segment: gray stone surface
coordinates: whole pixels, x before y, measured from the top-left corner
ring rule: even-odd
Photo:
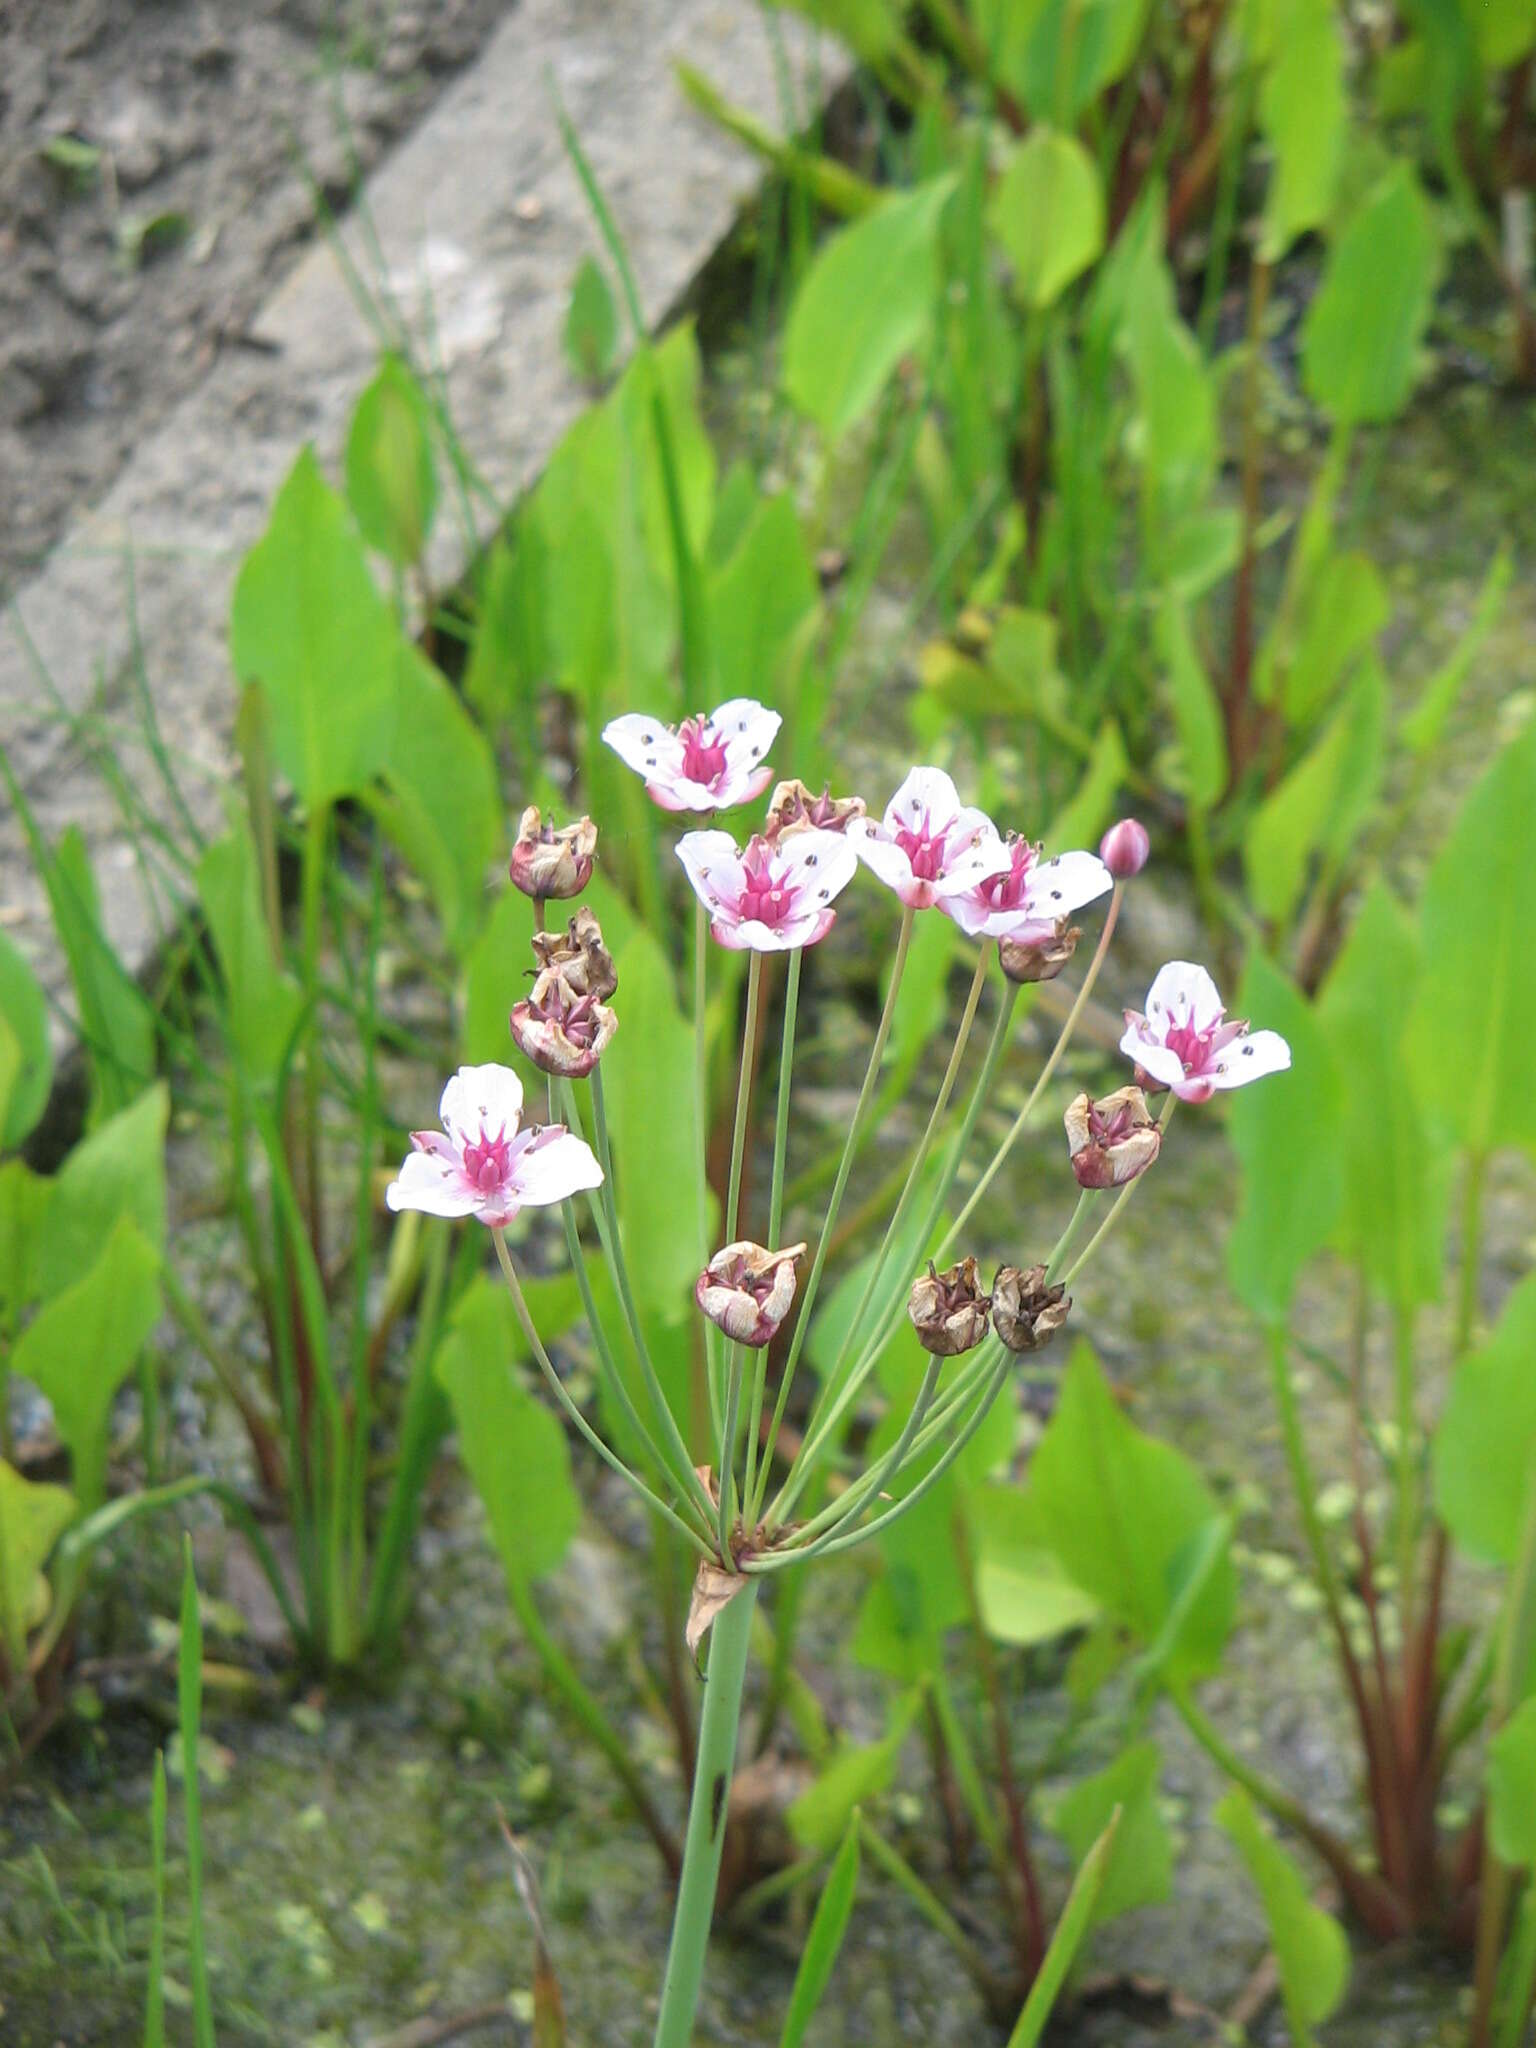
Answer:
[[[367,183],[368,204],[395,294],[418,321],[429,296],[455,417],[489,484],[505,500],[529,482],[585,399],[563,361],[559,339],[573,273],[596,234],[560,141],[548,83],[551,72],[629,242],[650,318],[660,318],[718,242],[757,179],[752,161],[684,106],[671,70],[684,52],[737,101],[776,121],[772,51],[753,0],[523,0],[477,61]],[[134,617],[153,704],[197,810],[214,819],[232,767],[227,618],[233,575],[299,445],[312,439],[333,475],[350,406],[374,366],[377,345],[329,246],[319,245],[273,294],[251,331],[256,345],[231,352],[137,452],[105,497],[74,529],[19,598],[0,637],[0,738],[49,839],[78,824],[93,856],[109,936],[135,972],[151,958],[157,931],[128,836],[99,776],[52,707],[38,662],[69,713],[96,712],[132,785],[154,806],[165,804],[137,742]],[[19,821],[0,797],[0,920],[56,990],[64,975]],[[461,569],[469,548],[445,496],[436,573]],[[378,271],[355,216],[344,238],[364,269]],[[810,64],[810,46],[789,35],[792,62]]]

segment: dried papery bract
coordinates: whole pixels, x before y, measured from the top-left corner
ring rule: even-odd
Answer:
[[[735,1342],[758,1349],[772,1340],[794,1301],[797,1264],[807,1248],[803,1242],[775,1251],[743,1239],[717,1251],[696,1282],[695,1297],[699,1309]]]
[[[866,806],[863,798],[855,797],[832,798],[829,784],[817,796],[798,777],[778,782],[773,791],[761,837],[771,843],[809,829],[843,832],[854,820],[866,816]]]
[[[559,968],[550,967],[538,974],[530,997],[514,1004],[509,1017],[510,1033],[521,1051],[543,1072],[560,1078],[582,1078],[590,1075],[617,1029],[618,1015],[589,994],[579,993]]]
[[[991,1299],[980,1287],[977,1259],[969,1254],[940,1274],[930,1261],[928,1272],[913,1282],[906,1310],[921,1345],[932,1354],[943,1357],[956,1356],[974,1349],[987,1335]]]
[[[558,971],[576,994],[605,1002],[617,992],[618,979],[611,955],[605,945],[599,921],[585,905],[569,921],[564,933],[541,932],[533,934],[532,945],[540,971]]]
[[[1058,976],[1070,961],[1082,935],[1080,929],[1063,918],[1050,932],[1040,937],[1006,938],[999,941],[999,962],[1005,975],[1012,981],[1022,984],[1045,982]]]
[[[1023,1269],[1010,1264],[1000,1268],[994,1280],[992,1294],[992,1324],[999,1339],[1010,1352],[1021,1354],[1043,1349],[1066,1321],[1073,1303],[1060,1283],[1048,1283],[1044,1264]]]
[[[1161,1128],[1150,1114],[1142,1089],[1128,1085],[1097,1101],[1085,1092],[1073,1099],[1063,1116],[1072,1167],[1080,1187],[1101,1189],[1122,1185],[1146,1171],[1157,1159],[1162,1139]]]
[[[591,879],[598,835],[596,826],[587,815],[563,827],[556,827],[551,819],[545,822],[537,806],[528,806],[522,814],[509,865],[509,876],[515,886],[537,902],[578,896]]]

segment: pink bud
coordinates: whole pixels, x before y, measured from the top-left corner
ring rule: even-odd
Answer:
[[[1136,875],[1147,864],[1150,848],[1149,836],[1138,820],[1129,817],[1120,820],[1105,833],[1100,846],[1100,857],[1116,880],[1124,880]]]

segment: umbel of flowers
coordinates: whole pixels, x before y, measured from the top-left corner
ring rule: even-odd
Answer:
[[[965,803],[942,768],[915,766],[877,817],[860,801],[783,780],[772,793],[762,828],[744,840],[713,824],[682,832],[675,851],[696,901],[694,983],[700,1239],[695,1294],[704,1345],[711,1442],[701,1461],[666,1400],[634,1303],[613,1191],[601,1062],[624,1016],[616,975],[595,917],[580,907],[561,933],[543,930],[545,903],[579,896],[591,875],[598,830],[586,817],[561,827],[525,811],[509,872],[534,903],[536,978],[509,1020],[516,1046],[548,1079],[548,1122],[527,1121],[521,1083],[506,1066],[463,1067],[442,1090],[439,1130],[418,1131],[387,1202],[486,1225],[526,1337],[552,1396],[598,1455],[694,1548],[698,1562],[689,1644],[711,1631],[706,1689],[677,1906],[655,2037],[657,2048],[688,2048],[718,1877],[753,1604],[763,1578],[866,1543],[939,1480],[979,1428],[1021,1356],[1046,1347],[1071,1314],[1071,1287],[1159,1156],[1175,1101],[1199,1103],[1289,1065],[1280,1036],[1228,1018],[1208,973],[1189,962],[1164,965],[1120,1042],[1134,1079],[1100,1101],[1081,1094],[1066,1110],[1066,1159],[1078,1202],[1049,1253],[1002,1264],[987,1286],[965,1234],[1062,1059],[1105,959],[1126,884],[1148,860],[1148,835],[1134,819],[1113,826],[1098,850],[1053,854]],[[917,916],[946,915],[978,945],[974,975],[949,1061],[839,1351],[823,1376],[791,1458],[780,1460],[781,1433],[851,1167],[866,1129]],[[802,957],[834,934],[840,903],[862,870],[902,906],[886,996],[815,1246],[782,1243],[785,1159]],[[665,811],[710,815],[762,798],[779,715],[740,698],[672,726],[642,713],[613,720],[603,736]],[[530,1315],[505,1230],[523,1207],[559,1209],[603,1376],[652,1461],[642,1475],[596,1431],[557,1373]],[[706,1241],[703,1147],[707,962],[710,943],[748,955],[740,1073],[721,1243]],[[1061,1029],[1012,1125],[986,1162],[970,1160],[974,1129],[1011,1053],[1019,988],[1061,974],[1083,935],[1074,918],[1105,902],[1099,935]],[[846,1417],[905,1315],[929,1358],[894,1442],[837,1494],[816,1504]],[[766,960],[786,956],[773,1166],[761,1241],[742,1226],[742,1169]],[[605,1330],[584,1274],[577,1199],[589,1203],[623,1313],[621,1329]],[[994,964],[999,968],[990,1039],[967,1101],[950,1100]],[[923,1271],[902,1270],[895,1251],[919,1202]],[[958,1180],[979,1167],[952,1226],[940,1227]],[[896,1482],[919,1460],[927,1467],[902,1496]],[[1096,1228],[1074,1259],[1071,1248],[1098,1209]]]

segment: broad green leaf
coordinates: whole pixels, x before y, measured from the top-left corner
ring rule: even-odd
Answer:
[[[1437,1103],[1462,1143],[1479,1156],[1512,1144],[1536,1148],[1536,1093],[1529,1085],[1531,1023],[1536,1011],[1536,727],[1536,721],[1504,751],[1474,788],[1427,878],[1420,913],[1425,970],[1409,1031],[1410,1057],[1423,1100]]]
[[[692,1027],[678,1006],[671,968],[653,934],[638,926],[616,958],[622,1021],[601,1068],[611,1118],[617,1201],[631,1278],[642,1309],[666,1322],[680,1323],[693,1314],[692,1289],[699,1267],[696,1225],[695,1136]]]
[[[30,1482],[0,1458],[0,1636],[12,1671],[24,1665],[27,1634],[46,1615],[49,1594],[41,1575],[57,1539],[74,1519],[78,1508],[74,1495],[58,1485]]]
[[[1463,0],[1482,62],[1492,70],[1500,70],[1515,64],[1536,45],[1536,9],[1529,0]]]
[[[478,580],[475,628],[462,680],[463,695],[486,721],[510,720],[515,742],[523,748],[534,739],[534,696],[549,667],[543,612],[547,578],[540,527],[535,517],[519,517],[512,540],[500,535],[491,545]]]
[[[362,791],[382,766],[388,750],[398,667],[398,628],[370,573],[364,548],[341,497],[325,482],[311,448],[303,450],[277,496],[266,532],[245,559],[236,584],[232,612],[232,655],[239,680],[261,682],[269,708],[272,751],[277,765],[307,805],[319,806]]]
[[[53,1059],[46,1003],[43,993],[23,954],[6,935],[0,932],[0,1023],[5,1026],[14,1050],[8,1085],[0,1088],[0,1150],[20,1145],[37,1123],[45,1107],[52,1084]]]
[[[761,500],[733,552],[709,579],[707,597],[710,615],[709,645],[714,677],[711,703],[745,695],[780,708],[793,720],[800,695],[793,687],[820,612],[819,588],[792,499],[784,494]],[[787,734],[780,741],[781,754],[794,744]],[[815,732],[806,733],[806,741],[814,744]]]
[[[1391,1302],[1405,1311],[1439,1297],[1445,1216],[1444,1179],[1432,1121],[1419,1114],[1404,1057],[1405,1028],[1421,968],[1416,931],[1380,881],[1368,893],[1321,994],[1315,1013],[1340,1078],[1352,1077],[1340,1090],[1344,1192],[1341,1225],[1343,1247]]]
[[[901,13],[894,0],[770,0],[773,5],[799,14],[840,37],[865,62],[877,62],[889,55],[901,37]]]
[[[855,1808],[875,1798],[890,1785],[899,1754],[917,1710],[919,1695],[913,1692],[896,1706],[888,1734],[876,1743],[860,1746],[844,1744],[814,1782],[789,1807],[785,1818],[796,1841],[803,1849],[830,1852],[845,1834]]]
[[[437,480],[432,444],[430,409],[409,367],[396,355],[388,354],[358,400],[349,430],[345,454],[346,495],[365,540],[395,563],[407,567],[421,559],[430,532],[437,502]]]
[[[1386,421],[1402,410],[1416,380],[1420,344],[1428,322],[1440,266],[1438,239],[1428,204],[1411,167],[1403,161],[1383,178],[1335,243],[1304,327],[1302,367],[1305,386],[1316,403],[1341,425]]]
[[[780,2048],[801,2048],[807,2028],[825,1993],[848,1925],[856,1894],[860,1868],[858,1820],[856,1814],[849,1824],[818,1901],[801,1956],[780,2041]]]
[[[922,346],[931,330],[939,288],[939,220],[954,184],[947,176],[888,199],[861,219],[836,233],[822,246],[799,288],[784,334],[783,379],[790,398],[832,442],[841,438],[871,407],[901,358]]]
[[[1113,718],[1106,718],[1096,735],[1078,789],[1052,820],[1042,839],[1048,854],[1094,845],[1115,813],[1116,801],[1130,764],[1119,726]]]
[[[1113,1855],[1121,1817],[1115,1813],[1104,1832],[1083,1859],[1036,1979],[1008,2041],[1008,2048],[1037,2048],[1058,1998],[1082,1944],[1090,1931]]]
[[[1391,604],[1379,573],[1368,557],[1356,552],[1329,555],[1325,561],[1309,597],[1303,629],[1285,679],[1283,702],[1287,720],[1294,727],[1304,727],[1313,719],[1359,655],[1371,646],[1390,616]]]
[[[1489,567],[1470,621],[1448,657],[1429,677],[1413,710],[1402,720],[1399,730],[1402,741],[1415,755],[1424,756],[1438,741],[1470,671],[1500,613],[1513,570],[1513,556],[1507,545],[1502,546]]]
[[[1076,1584],[1145,1644],[1157,1640],[1178,1595],[1181,1560],[1217,1512],[1216,1502],[1195,1468],[1175,1449],[1141,1433],[1126,1419],[1090,1348],[1081,1342],[1074,1349],[1064,1377],[1058,1409],[1032,1457],[1028,1490],[1042,1534]],[[1194,1677],[1214,1668],[1234,1619],[1235,1580],[1230,1560],[1224,1560],[1188,1613],[1179,1644],[1168,1654],[1167,1667],[1175,1676]]]
[[[56,930],[67,957],[92,1075],[92,1122],[128,1105],[155,1074],[155,1017],[148,1000],[117,956],[103,927],[99,898],[85,843],[78,826],[66,828],[52,855],[40,861]]]
[[[243,815],[225,836],[208,847],[196,868],[198,898],[216,951],[225,986],[224,1026],[235,1056],[253,1078],[269,1079],[274,1075],[290,1041],[303,1006],[303,992],[274,956],[271,930],[262,909],[256,850]]]
[[[23,1056],[21,1044],[2,1011],[0,1011],[0,1134],[4,1131],[13,1094],[22,1076]]]
[[[990,1485],[977,1489],[968,1504],[975,1559],[976,1591],[987,1632],[999,1641],[1023,1648],[1087,1627],[1100,1612],[1099,1603],[1072,1580],[1042,1534],[1034,1496],[1011,1487]]]
[[[460,1453],[488,1514],[493,1539],[509,1581],[526,1585],[559,1565],[580,1522],[580,1502],[572,1480],[567,1435],[558,1417],[526,1390],[515,1372],[507,1307],[488,1282],[466,1294],[440,1347],[434,1368],[453,1405]]]
[[[1529,1276],[1510,1294],[1495,1330],[1483,1348],[1457,1363],[1432,1449],[1436,1508],[1459,1545],[1485,1562],[1510,1565],[1517,1556],[1536,1455],[1536,1276]]]
[[[1276,48],[1259,93],[1259,119],[1275,160],[1265,206],[1261,253],[1268,262],[1278,261],[1298,236],[1321,225],[1328,217],[1338,176],[1347,124],[1343,42],[1330,0],[1285,0]]]
[[[1155,1742],[1144,1741],[1125,1749],[1109,1767],[1077,1782],[1048,1808],[1048,1826],[1066,1842],[1075,1862],[1081,1866],[1116,1812],[1121,1816],[1093,1916],[1096,1925],[1141,1906],[1162,1902],[1171,1896],[1173,1845],[1158,1804],[1161,1752]]]
[[[89,1271],[119,1218],[130,1215],[156,1252],[164,1246],[166,1229],[165,1143],[170,1099],[164,1083],[157,1083],[129,1107],[95,1129],[72,1150],[56,1176],[48,1229],[40,1238],[33,1278],[37,1294],[46,1297],[58,1293]]]
[[[994,54],[997,75],[1022,97],[1036,120],[1072,123],[1127,69],[1136,51],[1149,0],[974,0],[970,9],[983,47]]]
[[[577,377],[590,384],[598,384],[616,367],[619,339],[619,315],[606,273],[590,253],[582,259],[573,281],[562,337],[566,358]]]
[[[850,1647],[857,1662],[908,1682],[920,1681],[933,1667],[944,1632],[965,1620],[968,1612],[967,1594],[956,1551],[952,1517],[960,1510],[951,1489],[940,1483],[878,1537],[883,1569],[864,1597]]]
[[[1195,646],[1185,606],[1170,597],[1159,609],[1156,620],[1157,649],[1167,672],[1169,692],[1180,749],[1182,782],[1190,803],[1198,810],[1210,810],[1219,800],[1227,785],[1229,770],[1224,725],[1219,701]]]
[[[1011,261],[1020,298],[1035,310],[1048,306],[1095,260],[1103,246],[1105,230],[1104,198],[1096,162],[1074,136],[1037,125],[1013,152],[994,190],[988,211],[989,226]]]
[[[1341,2003],[1349,1976],[1349,1945],[1339,1922],[1312,1902],[1299,1869],[1261,1823],[1246,1792],[1233,1787],[1215,1809],[1215,1819],[1237,1846],[1261,1899],[1278,1968],[1284,2005],[1295,2048],[1313,2048],[1312,2028],[1329,2017]]]
[[[431,891],[448,945],[461,954],[484,922],[487,876],[505,835],[496,766],[484,734],[436,668],[412,646],[401,643],[393,725],[381,768],[383,789],[370,792],[370,806]]]
[[[1336,863],[1343,859],[1374,804],[1381,779],[1387,692],[1379,664],[1368,660],[1323,734],[1267,797],[1251,819],[1244,842],[1244,869],[1253,903],[1262,915],[1283,926],[1295,911],[1315,862]]]
[[[1252,954],[1233,1011],[1258,1027],[1277,1030],[1290,1044],[1292,1068],[1231,1093],[1228,1132],[1242,1167],[1242,1192],[1227,1247],[1228,1270],[1236,1294],[1261,1318],[1280,1321],[1286,1315],[1300,1269],[1328,1239],[1341,1210],[1345,1189],[1341,1131],[1342,1083],[1318,1017],[1292,983],[1264,955]]]
[[[1536,1696],[1527,1698],[1490,1742],[1486,1770],[1490,1835],[1494,1850],[1503,1862],[1517,1868],[1536,1869]]]
[[[40,1247],[45,1235],[56,1187],[55,1179],[35,1173],[24,1161],[18,1158],[0,1162],[0,1328],[14,1325],[35,1294]]]
[[[12,1370],[31,1380],[50,1401],[59,1435],[71,1453],[72,1485],[83,1511],[89,1513],[104,1500],[108,1430],[112,1400],[160,1315],[159,1253],[130,1214],[122,1214],[93,1265],[77,1280],[44,1304],[22,1334],[12,1353]]]

